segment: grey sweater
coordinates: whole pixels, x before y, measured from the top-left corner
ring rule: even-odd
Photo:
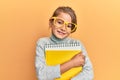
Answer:
[[[47,37],[41,38],[37,41],[36,50],[35,65],[37,74],[38,80],[54,80],[55,78],[59,78],[61,76],[60,69],[60,64],[59,64],[55,66],[47,66],[45,60],[45,45],[48,44],[54,44],[67,43],[65,44],[69,43],[67,44],[72,43],[79,43],[82,47],[82,51],[85,56],[85,66],[84,64],[83,68],[82,72],[81,72],[70,80],[93,80],[93,70],[91,62],[87,54],[87,52],[84,47],[82,43],[78,40],[77,40],[70,38],[60,39],[56,38],[53,34],[51,37]]]

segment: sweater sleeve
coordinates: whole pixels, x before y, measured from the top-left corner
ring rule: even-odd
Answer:
[[[44,53],[45,55],[44,51],[45,53],[44,48],[44,43],[43,45],[44,41],[43,40],[39,40],[37,43],[36,48],[36,53],[35,62],[35,66],[37,74],[38,80],[52,80],[56,78],[60,77],[60,65],[52,66],[47,66],[45,61],[45,57]]]
[[[81,72],[77,75],[70,80],[93,80],[93,75],[94,77],[92,64],[87,54],[87,52],[85,48],[82,44],[80,41],[80,43],[82,46],[82,52],[84,56],[85,54],[85,66],[84,64],[83,68],[82,72]]]

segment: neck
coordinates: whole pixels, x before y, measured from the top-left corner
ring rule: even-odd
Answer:
[[[60,43],[66,41],[68,39],[66,38],[63,39],[57,38],[53,33],[50,38],[50,39],[56,43]]]

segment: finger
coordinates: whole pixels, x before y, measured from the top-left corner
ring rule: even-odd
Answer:
[[[80,51],[79,54],[82,54],[82,51]]]
[[[82,54],[78,54],[83,57],[85,56]]]
[[[83,67],[85,64],[85,60],[82,64]]]
[[[83,55],[82,52],[78,54],[82,56]]]
[[[85,61],[85,56],[84,55],[82,56]]]
[[[81,64],[82,68],[85,64],[83,63]]]

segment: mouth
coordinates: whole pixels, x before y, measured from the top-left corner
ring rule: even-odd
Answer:
[[[62,31],[57,30],[57,32],[61,35],[65,35],[66,33]]]

